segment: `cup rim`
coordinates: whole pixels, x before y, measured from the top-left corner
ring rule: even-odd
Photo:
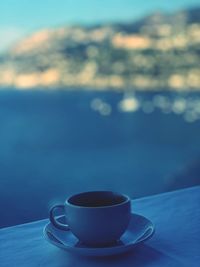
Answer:
[[[78,208],[89,209],[104,209],[118,206],[123,205],[131,201],[130,197],[128,195],[120,193],[115,191],[103,190],[99,190],[95,191],[88,191],[82,192],[72,195],[66,199],[65,204],[65,205]],[[124,201],[115,204],[102,206],[83,206],[74,204],[70,202],[70,199],[74,198],[72,197],[77,197],[81,195],[88,194],[90,193],[110,193],[115,194],[119,196],[124,197]]]

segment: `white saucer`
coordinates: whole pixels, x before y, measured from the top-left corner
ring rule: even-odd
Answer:
[[[69,231],[60,230],[56,228],[49,222],[44,228],[44,235],[47,241],[56,246],[65,250],[75,253],[88,256],[105,256],[117,254],[129,251],[131,249],[138,244],[147,240],[153,235],[154,231],[154,226],[152,222],[146,218],[140,215],[136,214],[132,214],[130,223],[128,228],[119,241],[109,246],[99,247],[89,247],[80,242],[72,233],[69,229]],[[62,216],[57,219],[61,222],[65,222],[64,216]]]

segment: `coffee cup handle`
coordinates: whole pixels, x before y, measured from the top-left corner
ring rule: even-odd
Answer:
[[[49,218],[52,224],[57,228],[61,230],[69,230],[69,226],[66,224],[64,224],[58,221],[54,215],[54,211],[57,209],[62,209],[64,212],[64,205],[60,204],[61,205],[56,205],[51,208],[49,214]]]

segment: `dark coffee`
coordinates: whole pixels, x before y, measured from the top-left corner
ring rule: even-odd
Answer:
[[[90,192],[82,193],[73,197],[71,197],[68,201],[70,204],[78,206],[87,207],[102,207],[116,205],[124,202],[126,199],[123,195],[119,195],[119,194],[108,191],[106,192],[102,195],[102,192],[98,191],[93,191],[95,192]]]

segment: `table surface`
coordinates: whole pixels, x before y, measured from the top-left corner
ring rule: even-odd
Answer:
[[[200,266],[200,186],[195,187],[189,188],[176,191],[133,200],[132,207],[134,212],[145,216],[152,220],[156,227],[156,231],[153,237],[143,244],[137,246],[130,252],[125,254],[114,256],[100,258],[96,257],[92,257],[78,256],[62,250],[48,243],[43,237],[43,228],[48,220],[43,220],[17,226],[5,228],[0,230],[0,267],[13,267],[17,266],[24,267],[44,266],[53,267],[81,266],[85,267],[124,266],[122,267],[137,266],[137,267],[144,266],[158,266],[162,267],[169,266],[193,267]]]

